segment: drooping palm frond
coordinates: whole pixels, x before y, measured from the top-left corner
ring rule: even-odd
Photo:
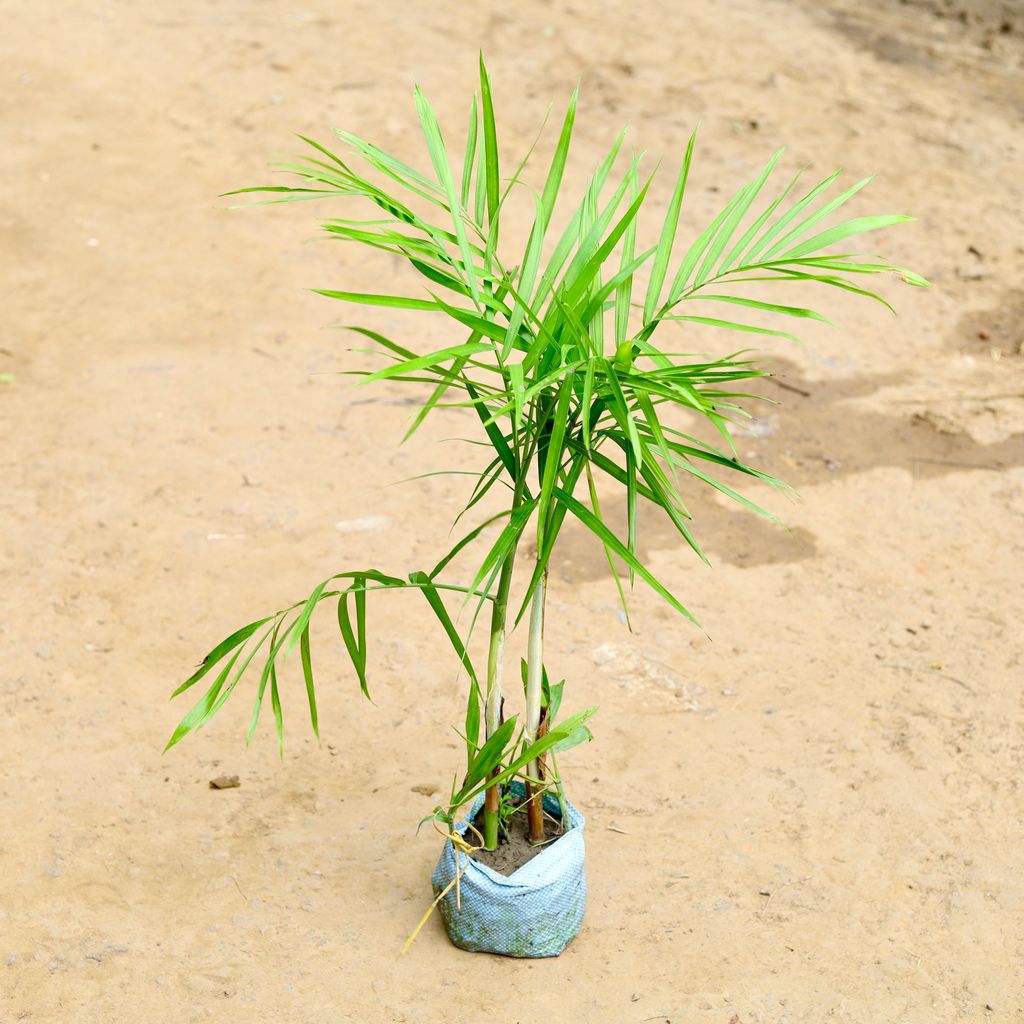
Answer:
[[[273,695],[277,691],[276,663],[298,644],[312,727],[319,739],[319,726],[310,648],[310,620],[314,611],[324,602],[335,601],[339,632],[364,695],[369,697],[367,666],[367,593],[383,590],[414,590],[422,593],[451,642],[474,690],[479,682],[468,653],[438,592],[470,593],[467,588],[436,582],[428,575],[419,571],[404,579],[370,569],[338,573],[318,585],[306,599],[240,628],[210,651],[190,677],[173,692],[172,698],[185,693],[216,669],[220,669],[213,682],[176,727],[164,750],[170,749],[190,733],[203,727],[222,707],[258,654],[264,653],[264,662],[248,732],[250,742],[259,720],[266,691],[270,683],[279,745],[284,743],[279,699]],[[466,724],[467,734],[478,735],[479,715],[470,713]]]

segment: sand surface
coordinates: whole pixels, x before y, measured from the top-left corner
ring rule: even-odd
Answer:
[[[933,1024],[1024,1019],[1022,532],[1024,528],[1024,130],[1024,14],[1019,3],[687,2],[463,4],[459,3],[5,1],[0,46],[0,290],[0,1021],[49,1022],[592,1022]],[[230,213],[218,193],[267,180],[266,161],[295,147],[293,135],[346,127],[422,161],[410,88],[420,81],[454,136],[464,123],[480,45],[490,56],[506,160],[525,149],[548,105],[584,83],[570,178],[578,181],[624,122],[638,147],[675,161],[695,120],[704,124],[687,223],[701,223],[783,143],[786,166],[879,175],[857,210],[910,212],[920,219],[878,242],[880,251],[935,281],[929,293],[888,285],[901,315],[842,296],[827,307],[840,327],[804,331],[806,347],[770,346],[780,377],[764,391],[781,401],[738,438],[742,453],[800,487],[800,504],[764,495],[790,533],[707,496],[695,496],[696,528],[715,564],[707,570],[650,515],[643,521],[644,552],[699,616],[710,639],[637,590],[632,635],[621,625],[601,550],[571,527],[552,581],[548,663],[572,682],[567,708],[599,704],[595,741],[564,760],[573,799],[588,815],[590,902],[584,931],[561,959],[534,963],[473,956],[452,949],[435,919],[403,960],[395,955],[425,908],[438,837],[413,830],[457,768],[461,696],[450,659],[419,601],[398,594],[372,608],[373,706],[360,698],[326,614],[314,637],[324,746],[310,737],[296,664],[283,688],[288,742],[281,764],[267,722],[249,751],[243,743],[252,686],[203,733],[162,758],[160,749],[184,708],[166,698],[200,656],[236,626],[303,596],[332,570],[373,565],[402,572],[431,566],[466,490],[461,477],[390,485],[422,470],[473,467],[477,450],[438,442],[472,423],[453,411],[398,448],[410,410],[400,385],[360,391],[331,371],[360,364],[331,325],[355,316],[305,288],[386,286],[392,264],[315,237],[312,206]],[[410,320],[369,312],[361,321],[408,337]],[[235,773],[240,787],[213,791],[209,779]]]

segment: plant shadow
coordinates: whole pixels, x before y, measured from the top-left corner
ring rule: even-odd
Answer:
[[[777,358],[766,364],[774,376],[761,383],[759,394],[779,404],[763,404],[762,414],[735,432],[738,455],[751,465],[785,481],[798,490],[880,467],[898,467],[907,470],[915,481],[963,471],[1000,470],[1024,464],[1024,433],[1015,433],[997,443],[983,444],[928,413],[927,404],[906,405],[894,400],[890,410],[856,402],[887,388],[911,382],[907,374],[893,373],[846,379],[808,381],[794,362]],[[743,567],[794,563],[816,556],[815,535],[803,528],[788,530],[736,504],[696,481],[682,493],[691,513],[693,533],[712,561]],[[565,522],[553,570],[567,582],[587,582],[607,576],[609,567],[601,546],[582,525],[570,519]],[[638,531],[640,554],[686,545],[666,516],[640,503]],[[625,537],[625,501],[621,494],[602,502],[602,510],[620,537]],[[786,501],[763,499],[784,521]],[[734,478],[726,481],[742,493],[752,494]]]

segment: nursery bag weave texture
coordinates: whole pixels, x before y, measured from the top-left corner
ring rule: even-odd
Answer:
[[[584,817],[569,803],[568,812],[571,828],[511,875],[505,876],[455,850],[450,840],[446,841],[431,880],[436,897],[454,878],[458,869],[463,871],[459,884],[461,904],[458,908],[455,886],[438,904],[452,943],[465,950],[533,958],[558,956],[579,931],[585,911],[586,886],[584,868]],[[482,794],[475,802],[468,817],[458,824],[457,831],[463,835],[484,801]],[[560,806],[552,795],[543,795],[545,809],[558,815]],[[521,784],[513,784],[513,791],[522,791]]]

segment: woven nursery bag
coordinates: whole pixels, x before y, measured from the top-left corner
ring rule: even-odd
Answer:
[[[584,916],[586,892],[584,865],[584,817],[570,803],[567,807],[571,828],[544,848],[541,852],[508,877],[456,850],[450,840],[446,840],[431,880],[435,897],[453,881],[458,870],[462,870],[458,900],[454,885],[438,905],[452,943],[469,951],[495,953],[514,957],[537,958],[558,956],[578,933]],[[475,801],[467,818],[458,824],[457,831],[463,835],[484,801],[482,795]],[[545,809],[557,815],[559,802],[550,794],[543,795]]]

